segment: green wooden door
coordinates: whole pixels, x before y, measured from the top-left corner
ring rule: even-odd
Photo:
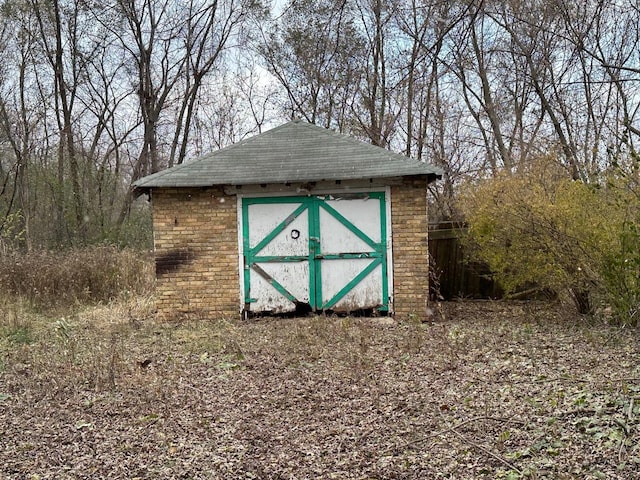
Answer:
[[[361,309],[388,310],[389,300],[387,261],[387,228],[385,192],[371,192],[364,194],[253,198],[242,198],[243,291],[245,311],[258,312],[288,312],[304,305],[315,310],[348,312]]]

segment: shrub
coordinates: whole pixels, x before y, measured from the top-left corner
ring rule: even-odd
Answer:
[[[5,294],[21,297],[40,307],[55,307],[68,306],[79,303],[92,303],[105,302],[124,295],[145,293],[151,289],[153,278],[153,264],[150,254],[130,249],[121,250],[111,246],[96,246],[60,252],[54,251],[41,251],[24,254],[16,253],[0,256],[0,287]]]
[[[529,169],[515,174],[505,173],[467,189],[462,196],[461,207],[469,224],[469,234],[476,253],[490,265],[507,291],[512,292],[519,287],[529,284],[569,293],[580,313],[594,313],[595,302],[606,303],[621,321],[635,323],[635,311],[640,295],[638,272],[640,261],[637,226],[638,214],[638,202],[628,184],[619,177],[614,177],[604,186],[589,185],[569,179],[551,159],[541,159]]]

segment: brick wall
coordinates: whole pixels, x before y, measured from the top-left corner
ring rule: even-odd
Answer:
[[[425,179],[404,180],[402,186],[392,186],[391,191],[393,267],[394,271],[394,309],[397,318],[405,318],[411,315],[416,315],[420,318],[425,318],[428,298],[428,285],[429,273],[427,237],[428,227]]]
[[[158,313],[167,318],[175,318],[186,313],[200,313],[213,316],[238,316],[240,305],[238,262],[237,205],[236,197],[225,195],[221,188],[195,189],[185,189],[157,188],[152,192],[155,253],[156,261],[156,292]]]

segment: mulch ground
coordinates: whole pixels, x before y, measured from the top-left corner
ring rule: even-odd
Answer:
[[[324,318],[263,319],[242,323],[199,319],[179,324],[163,324],[106,311],[84,313],[67,320],[36,325],[29,341],[4,340],[0,360],[0,479],[435,479],[528,478],[563,479],[640,479],[640,339],[638,330],[610,327],[583,319],[556,306],[539,303],[463,302],[443,304],[441,317],[430,323],[397,323],[384,319]]]

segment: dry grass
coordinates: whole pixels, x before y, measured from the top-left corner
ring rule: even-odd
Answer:
[[[62,252],[46,251],[31,252],[27,254],[15,253],[8,255],[0,255],[0,289],[3,293],[3,298],[19,298],[33,306],[46,309],[55,307],[64,308],[90,303],[107,302],[120,297],[148,293],[152,287],[154,271],[151,256],[147,253],[129,249],[124,250],[109,246],[96,246]]]
[[[580,323],[555,307],[542,304],[458,303],[444,305],[445,319],[435,324],[397,324],[374,319],[308,317],[247,322],[203,318],[181,323],[159,323],[153,317],[153,301],[145,296],[52,318],[38,315],[22,303],[1,307],[0,342],[0,477],[11,479],[50,478],[198,478],[202,479],[397,478],[554,478],[637,478],[640,461],[640,358],[637,332]]]

